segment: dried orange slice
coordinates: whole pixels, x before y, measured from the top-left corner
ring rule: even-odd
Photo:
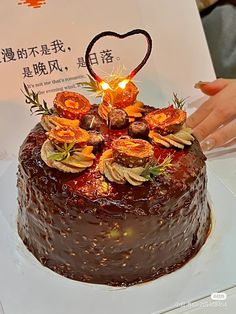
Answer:
[[[60,116],[52,115],[42,115],[41,120],[41,124],[46,131],[50,131],[53,128],[58,127],[62,127],[64,126],[76,128],[79,127],[80,123],[80,120],[76,119],[73,120],[59,117]]]
[[[109,106],[103,102],[98,106],[98,113],[101,118],[105,120],[107,120],[108,113],[111,111],[112,107],[110,106]]]
[[[56,96],[54,100],[54,106],[56,110],[60,117],[71,119],[79,119],[84,115],[88,113],[91,107],[91,105],[87,98],[82,95],[78,93],[72,92],[61,92],[56,94]]]
[[[146,115],[145,119],[147,122],[149,126],[149,128],[154,130],[158,132],[162,135],[171,134],[169,133],[174,133],[180,130],[180,129],[186,120],[186,112],[180,109],[177,109],[172,105],[167,108],[159,109],[153,111]]]
[[[127,167],[134,167],[141,166],[145,164],[150,161],[154,154],[152,145],[148,142],[144,140],[140,139],[116,139],[112,144],[112,148],[114,160],[123,165]]]
[[[57,116],[49,116],[48,119],[49,117],[49,122],[50,122],[56,126],[67,126],[75,128],[79,127],[80,123],[80,120],[76,119],[73,120],[59,117]]]
[[[100,158],[98,166],[99,170],[103,173],[104,169],[104,162],[107,160],[112,160],[112,149],[107,149],[109,150],[104,151]]]
[[[88,132],[80,128],[64,127],[57,127],[53,129],[46,133],[50,141],[54,142],[58,144],[68,143],[72,143],[79,144],[79,146],[81,146],[86,143],[89,139],[89,135]]]
[[[136,102],[132,105],[128,106],[124,109],[130,118],[137,118],[142,117],[142,112],[144,111],[142,107],[145,105],[142,102],[138,101]]]
[[[109,105],[116,108],[124,108],[128,106],[133,105],[135,101],[139,91],[137,87],[134,83],[130,81],[126,84],[124,88],[119,87],[118,85],[121,80],[116,80],[109,82],[110,87],[111,85],[111,89],[108,89],[103,92],[103,100],[104,104]]]

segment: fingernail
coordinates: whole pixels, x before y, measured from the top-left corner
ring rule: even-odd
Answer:
[[[215,140],[212,138],[208,138],[210,139],[207,139],[201,143],[201,147],[203,151],[208,151],[212,150],[215,146]]]
[[[198,82],[194,85],[194,88],[198,89],[202,89],[200,88],[205,85],[211,83],[209,82],[200,81]]]

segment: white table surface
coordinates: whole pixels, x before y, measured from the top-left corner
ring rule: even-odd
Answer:
[[[236,310],[236,288],[232,288],[225,291],[227,295],[227,297],[226,301],[217,302],[212,300],[211,297],[205,298],[196,302],[168,312],[168,314],[178,314],[182,313],[187,314],[187,313],[194,314],[234,314]]]

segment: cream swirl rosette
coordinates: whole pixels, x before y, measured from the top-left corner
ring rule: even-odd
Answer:
[[[78,128],[57,127],[46,133],[48,138],[42,146],[41,151],[41,157],[44,162],[50,167],[55,168],[64,172],[78,173],[81,172],[87,168],[92,166],[95,156],[92,152],[93,150],[93,146],[85,146],[89,138],[89,134],[85,130]]]
[[[169,134],[167,135],[162,135],[152,130],[149,132],[149,136],[154,142],[159,144],[167,148],[174,147],[178,148],[183,149],[185,145],[190,146],[194,140],[194,138],[192,134],[192,128],[182,127],[178,132]]]
[[[118,139],[113,143],[113,148],[105,151],[100,158],[100,161],[98,166],[101,173],[106,177],[108,181],[117,183],[118,184],[125,184],[126,182],[134,186],[139,186],[148,181],[152,181],[154,177],[162,174],[165,175],[167,169],[171,167],[171,157],[167,156],[163,161],[159,163],[153,159],[153,150],[151,145],[147,142],[143,140],[125,139]],[[124,146],[126,148],[125,153],[121,146]]]
[[[43,145],[41,149],[41,158],[49,167],[57,169],[64,172],[77,173],[84,171],[87,168],[92,166],[95,156],[92,152],[93,148],[92,146],[87,146],[83,148],[72,150],[70,152],[66,157],[62,156],[64,150],[64,155],[66,155],[66,149],[60,151],[57,146],[56,148],[49,140],[46,140]]]

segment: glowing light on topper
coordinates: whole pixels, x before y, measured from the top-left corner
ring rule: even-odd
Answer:
[[[129,79],[124,79],[124,80],[118,83],[118,85],[121,89],[125,89],[126,86],[129,81]]]
[[[151,37],[147,31],[140,29],[136,29],[131,31],[124,34],[119,34],[115,32],[110,31],[106,31],[99,34],[94,37],[89,44],[86,50],[85,57],[85,62],[88,70],[90,74],[101,86],[103,90],[105,90],[110,89],[110,88],[109,84],[104,81],[100,76],[96,74],[91,65],[89,61],[89,56],[92,49],[96,42],[102,38],[107,36],[111,37],[115,37],[119,39],[123,39],[134,35],[138,35],[140,34],[144,36],[145,36],[147,43],[147,51],[143,59],[134,70],[132,70],[128,76],[122,81],[118,83],[118,86],[124,90],[127,84],[142,68],[145,64],[149,58],[151,53],[152,47],[152,41]]]
[[[100,84],[102,88],[104,91],[111,88],[110,87],[110,86],[107,82],[101,81]]]

